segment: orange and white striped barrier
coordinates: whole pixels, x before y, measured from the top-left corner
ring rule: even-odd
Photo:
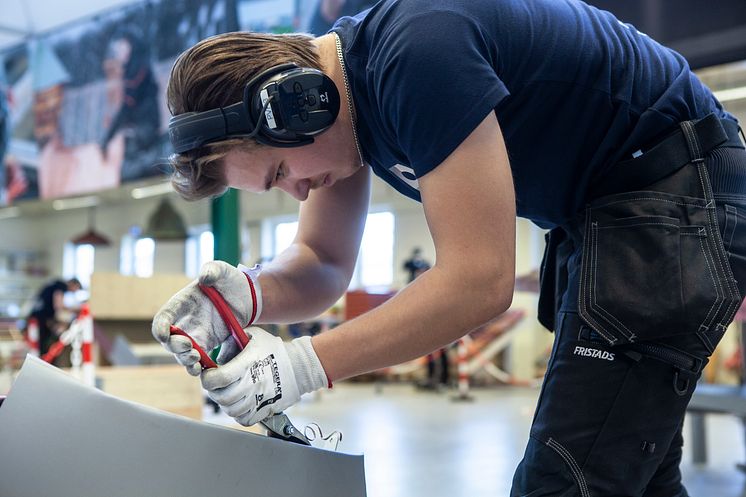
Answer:
[[[71,346],[72,344],[71,357],[72,372],[81,379],[83,383],[91,386],[95,386],[95,367],[93,361],[93,340],[94,336],[93,327],[93,321],[88,304],[84,304],[69,331],[73,331],[73,326],[75,326],[75,332],[72,337]]]
[[[67,330],[61,334],[59,340],[52,345],[42,359],[51,363],[64,349],[67,344],[71,346],[70,358],[71,366],[71,374],[77,377],[84,383],[90,386],[95,386],[95,368],[93,360],[93,342],[94,338],[93,321],[88,304],[84,304],[76,319],[72,322]]]
[[[67,344],[61,337],[59,340],[51,345],[45,354],[41,356],[41,359],[51,364],[57,356],[59,356],[64,349]]]
[[[33,318],[29,318],[27,325],[26,338],[27,343],[29,347],[29,352],[30,354],[38,357],[40,353],[40,346],[39,325],[37,319],[32,317]]]
[[[84,308],[86,315],[83,325],[83,342],[82,346],[83,356],[83,374],[84,382],[90,386],[95,386],[95,366],[93,358],[94,329],[93,324],[93,320],[89,306],[85,303]]]

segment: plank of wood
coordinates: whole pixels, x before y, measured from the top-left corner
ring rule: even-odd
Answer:
[[[204,399],[203,393],[199,379],[188,375],[181,365],[155,365],[153,366],[135,366],[101,367],[96,368],[96,376],[100,381],[101,389],[105,392],[119,398],[136,402],[145,405],[198,420],[202,419]]]
[[[191,281],[185,274],[160,274],[147,278],[121,275],[117,273],[94,272],[91,278],[90,293],[90,306],[94,319],[135,319],[150,320],[170,297]]]

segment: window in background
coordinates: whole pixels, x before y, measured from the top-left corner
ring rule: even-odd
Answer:
[[[141,277],[149,277],[153,274],[155,250],[155,241],[151,238],[139,238],[134,245],[134,275]]]
[[[75,245],[71,243],[66,243],[63,256],[63,275],[65,279],[72,278],[77,278],[86,290],[90,287],[91,274],[94,270],[95,249],[93,245]]]
[[[395,219],[392,212],[385,211],[368,214],[357,264],[351,281],[350,289],[365,288],[371,290],[389,290],[393,282],[394,238]],[[270,259],[274,258],[291,244],[297,232],[298,226],[298,221],[290,221],[285,218],[281,220],[270,221],[268,227],[270,231],[272,240],[271,247],[264,246],[263,254]]]
[[[275,244],[274,257],[289,247],[293,241],[296,235],[298,227],[298,221],[294,221],[292,222],[288,222],[278,223],[275,227]]]
[[[148,277],[152,276],[154,269],[155,247],[155,241],[151,238],[140,238],[141,231],[139,226],[134,226],[130,228],[129,233],[122,238],[120,252],[120,273],[124,275],[135,275],[141,277]]]
[[[120,274],[125,275],[132,275],[134,272],[134,247],[136,239],[130,232],[122,237],[120,245],[119,270]]]
[[[242,226],[240,235],[241,237],[241,249],[240,262],[245,265],[250,267],[261,262],[261,258],[256,256],[257,251],[253,241],[255,239],[261,241],[261,237],[259,231],[261,228],[261,222],[249,222]]]
[[[261,221],[260,244],[260,259],[261,263],[273,260],[277,255],[289,247],[295,237],[298,227],[298,219],[297,215],[286,215],[270,218],[266,218]]]
[[[196,278],[203,264],[214,259],[214,235],[210,230],[205,230],[189,237],[186,242],[186,273],[189,277]]]
[[[393,213],[387,211],[368,214],[356,268],[350,287],[355,288],[363,288],[371,290],[388,290],[393,282],[394,236],[395,221]]]

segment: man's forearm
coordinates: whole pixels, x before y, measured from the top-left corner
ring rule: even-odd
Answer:
[[[451,343],[478,326],[507,310],[512,299],[513,279],[511,274],[491,280],[487,278],[454,278],[440,271],[436,267],[426,272],[389,301],[361,316],[313,338],[314,348],[329,378],[334,381],[408,361]]]

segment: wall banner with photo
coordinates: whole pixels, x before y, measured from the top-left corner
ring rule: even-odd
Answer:
[[[169,114],[165,99],[165,89],[172,64],[179,54],[202,39],[222,32],[245,30],[278,33],[301,31],[320,36],[331,28],[336,17],[354,14],[372,4],[373,0],[148,0],[67,25],[32,38],[23,43],[0,51],[0,164],[0,206],[27,199],[51,199],[117,188],[125,182],[168,174],[167,157],[172,153],[167,134]]]

